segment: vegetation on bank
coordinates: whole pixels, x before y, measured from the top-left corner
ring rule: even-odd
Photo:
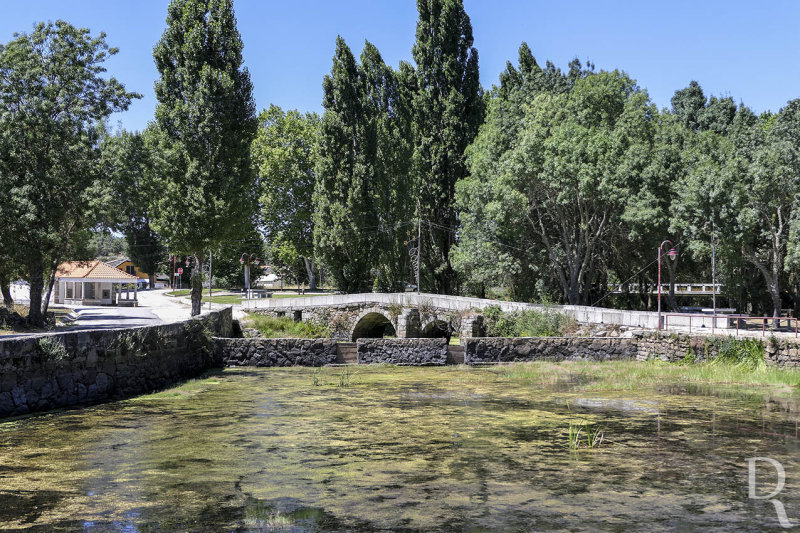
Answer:
[[[490,337],[541,337],[564,336],[576,331],[578,324],[575,320],[562,314],[553,312],[532,310],[513,312],[503,312],[499,306],[489,306],[482,311],[485,318],[486,335]]]
[[[243,325],[258,330],[265,338],[323,338],[329,336],[329,331],[327,327],[314,322],[294,321],[293,319],[285,317],[273,317],[257,314],[248,314]]]
[[[686,357],[676,362],[665,362],[655,358],[645,361],[575,362],[552,363],[548,362],[521,363],[492,368],[499,378],[544,385],[568,383],[578,390],[631,390],[692,383],[701,384],[734,384],[758,386],[768,386],[788,392],[794,392],[800,385],[800,370],[791,368],[768,365],[764,359],[765,348],[763,343],[756,339],[710,338],[707,349],[716,343],[717,355],[706,360],[707,354],[687,353]]]

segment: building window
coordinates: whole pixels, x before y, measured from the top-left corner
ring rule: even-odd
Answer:
[[[135,266],[133,265],[126,265],[125,269],[126,273],[127,273],[131,275],[136,275],[135,268]]]
[[[102,294],[103,301],[104,300],[108,300],[111,298],[110,291],[109,289],[103,289]]]
[[[95,298],[95,284],[93,283],[86,283],[88,284],[84,284],[85,289],[84,290],[84,298],[87,300],[94,300]]]
[[[67,283],[66,286],[66,294],[65,298],[68,299],[72,299],[73,297],[73,291],[74,283]]]

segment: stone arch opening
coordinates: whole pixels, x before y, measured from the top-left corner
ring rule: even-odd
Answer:
[[[394,327],[388,317],[379,312],[374,311],[366,313],[358,319],[353,329],[352,336],[352,342],[360,338],[382,338],[386,336],[395,336],[396,332]]]
[[[420,333],[420,338],[450,338],[451,334],[449,325],[446,321],[434,319],[427,323],[422,329]]]

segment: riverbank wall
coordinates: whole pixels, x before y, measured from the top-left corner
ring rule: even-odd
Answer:
[[[135,328],[79,331],[30,336],[0,340],[0,417],[125,398],[165,388],[182,380],[194,377],[210,368],[222,365],[215,355],[213,338],[230,336],[232,329],[232,310],[227,308],[183,322]]]
[[[696,336],[660,333],[652,331],[639,331],[628,337],[539,337],[517,338],[479,337],[463,339],[463,363],[471,365],[542,361],[589,361],[640,360],[656,359],[672,362],[683,360],[688,354],[698,362],[715,358],[734,343],[745,341],[727,337]],[[227,366],[313,366],[346,362],[336,358],[336,341],[326,340],[323,348],[322,340],[245,338],[247,339],[215,339],[217,359]],[[428,339],[362,338],[357,341],[357,358],[352,362],[360,364],[441,365],[452,363],[452,358],[448,359],[448,347],[444,339]],[[747,342],[763,345],[766,364],[784,367],[800,367],[800,342],[794,339],[762,338],[749,337]]]

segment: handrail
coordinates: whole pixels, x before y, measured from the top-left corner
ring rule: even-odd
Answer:
[[[800,319],[792,317],[753,316],[738,314],[708,314],[686,313],[669,313],[664,314],[665,322],[664,329],[669,330],[669,317],[680,317],[689,319],[689,333],[691,333],[692,327],[692,317],[700,317],[706,319],[711,319],[712,331],[712,335],[715,331],[717,319],[731,320],[732,319],[736,321],[736,336],[739,337],[740,322],[748,320],[760,320],[762,323],[762,338],[766,333],[766,325],[768,321],[777,321],[780,328],[780,321],[786,320],[787,326],[791,329],[792,321],[794,324],[795,337],[797,338],[800,331]]]

